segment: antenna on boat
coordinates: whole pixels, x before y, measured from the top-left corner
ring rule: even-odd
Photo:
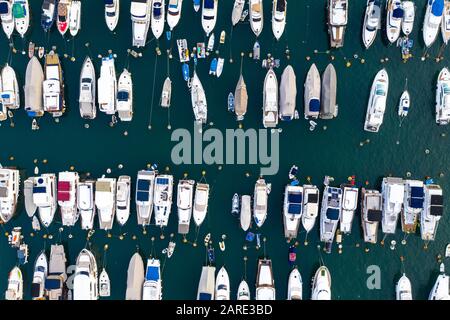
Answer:
[[[247,256],[245,256],[243,257],[244,263],[244,271],[243,280],[247,280],[247,260],[248,260]]]

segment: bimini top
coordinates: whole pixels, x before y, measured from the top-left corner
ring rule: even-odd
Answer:
[[[7,2],[1,2],[0,5],[0,14],[7,14],[9,12],[9,8]]]
[[[309,110],[313,112],[319,112],[320,110],[320,103],[319,99],[315,98],[314,98],[310,100],[309,106]]]
[[[169,179],[167,178],[157,178],[156,181],[157,184],[164,185],[168,185],[169,183]]]
[[[58,201],[69,201],[70,199],[70,182],[66,181],[59,181],[58,184],[58,191],[57,195]]]
[[[424,192],[422,187],[411,187],[411,194],[410,205],[412,208],[416,208],[418,209],[423,207],[424,197]]]
[[[125,91],[119,91],[117,95],[117,97],[118,101],[122,101],[121,102],[125,101],[125,102],[129,100],[129,92]]]
[[[104,0],[105,5],[112,5],[113,4],[113,0]]]
[[[212,295],[208,293],[201,292],[199,295],[199,300],[211,300]]]
[[[139,179],[137,183],[137,201],[148,201],[149,199],[149,193],[150,181],[148,180]]]
[[[327,218],[330,220],[338,220],[339,218],[339,211],[338,209],[328,208],[326,214]]]
[[[377,210],[369,209],[367,213],[367,217],[368,221],[375,222],[380,222],[382,219],[382,212],[381,210]]]
[[[284,12],[285,10],[286,5],[286,1],[284,0],[279,0],[277,1],[276,10],[280,12]]]
[[[288,200],[289,204],[288,211],[289,214],[301,214],[302,210],[302,194],[298,194],[296,193],[294,194],[292,193],[288,195]]]
[[[429,0],[429,4],[432,5],[431,12],[433,15],[438,17],[442,16],[444,7],[444,0]]]
[[[403,18],[404,12],[404,10],[402,8],[398,7],[393,10],[393,17],[396,18]]]
[[[25,9],[23,6],[23,3],[14,3],[13,8],[13,14],[14,18],[19,19],[24,18],[26,14]]]
[[[431,215],[436,216],[442,216],[443,214],[443,196],[441,195],[431,195],[430,204],[431,202],[430,213]]]
[[[207,9],[213,9],[214,7],[214,0],[205,0],[204,7]]]
[[[148,281],[158,281],[160,280],[158,267],[154,266],[148,266],[147,269],[146,274],[146,278],[144,278]]]

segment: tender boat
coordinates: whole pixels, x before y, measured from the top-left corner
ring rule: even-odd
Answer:
[[[33,201],[38,209],[39,217],[41,222],[45,227],[49,227],[53,220],[57,207],[56,180],[55,174],[44,174],[34,179],[33,192]]]
[[[232,198],[232,206],[231,213],[234,217],[238,217],[240,213],[240,198],[238,194],[236,193],[235,193]]]
[[[237,293],[237,300],[250,300],[250,290],[248,285],[246,281],[244,280],[242,280],[239,285]]]
[[[98,80],[98,102],[100,111],[113,116],[116,112],[117,83],[114,61],[114,58],[112,54],[111,55],[102,58],[102,63],[100,71],[100,76]]]
[[[96,260],[93,254],[87,249],[83,249],[78,256],[76,263],[75,274],[73,282],[73,300],[98,300],[98,276],[97,265]]]
[[[41,21],[41,25],[44,31],[45,32],[49,32],[51,29],[54,23],[56,18],[57,8],[57,0],[44,0],[42,6]]]
[[[388,0],[386,4],[387,17],[386,20],[386,33],[388,40],[391,44],[396,42],[400,35],[401,31],[401,27],[403,19],[404,13],[402,6],[402,0]]]
[[[217,66],[216,73],[217,78],[221,78],[220,77],[223,71],[225,60],[224,58],[218,58],[217,62]]]
[[[302,278],[300,273],[297,268],[294,268],[290,273],[288,283],[288,287],[287,300],[302,300]]]
[[[51,245],[50,260],[49,264],[48,275],[45,282],[45,295],[48,300],[65,300],[67,297],[67,291],[66,282],[67,278],[66,269],[66,257],[63,245]]]
[[[143,284],[143,291],[142,289],[143,295],[142,300],[162,300],[162,284],[160,266],[160,260],[156,259],[147,259],[147,267],[145,276],[145,280]]]
[[[116,209],[116,178],[98,178],[95,184],[95,204],[97,208],[98,212],[99,227],[103,230],[108,230],[112,229],[114,221],[114,217]]]
[[[155,38],[158,39],[160,38],[164,30],[165,18],[165,0],[153,0],[152,3],[151,22],[151,26],[152,32]]]
[[[234,26],[240,22],[243,12],[245,4],[245,0],[235,0],[234,2],[231,20],[232,20],[232,25]]]
[[[29,61],[27,65],[26,71],[24,91],[25,101],[25,109],[29,117],[40,117],[44,114],[42,98],[44,75],[42,67],[37,57],[33,56]]]
[[[19,267],[15,266],[10,272],[8,278],[8,284],[7,289],[5,293],[5,300],[23,300],[23,276],[21,271]]]
[[[87,119],[94,119],[96,116],[96,79],[95,70],[92,61],[90,57],[86,57],[83,63],[80,76],[80,83],[79,104],[80,114],[82,118]]]
[[[321,100],[320,102],[321,86],[321,81],[319,72],[315,64],[312,64],[307,74],[306,80],[304,86],[304,100],[305,114],[305,118],[317,119],[319,115]]]
[[[206,217],[207,212],[208,208],[209,192],[210,188],[208,184],[202,183],[197,183],[195,192],[193,208],[193,218],[196,225],[198,228],[202,224]]]
[[[328,31],[330,38],[330,48],[340,48],[344,46],[345,31],[348,21],[348,0],[328,0]]]
[[[94,220],[96,212],[94,197],[95,193],[94,192],[95,181],[86,181],[82,182],[79,182],[77,190],[77,206],[79,214],[81,217],[81,228],[84,230],[92,230],[94,226]]]
[[[242,121],[247,111],[248,105],[248,96],[246,84],[244,80],[243,75],[241,74],[238,82],[235,89],[234,98],[234,111],[236,115],[236,117],[238,121]]]
[[[230,300],[230,281],[229,276],[224,266],[219,271],[216,278],[215,285],[215,300]]]
[[[55,52],[51,51],[45,56],[45,79],[43,82],[43,103],[44,111],[48,112],[54,117],[58,117],[62,116],[66,109],[65,97],[64,92],[64,83],[63,74],[59,57]]]
[[[145,47],[147,39],[147,36],[151,21],[151,16],[152,0],[133,0],[131,3],[130,10],[132,25],[132,45],[136,47]]]
[[[62,220],[62,226],[74,226],[78,220],[79,216],[79,213],[77,209],[77,201],[76,197],[77,193],[77,189],[79,181],[79,176],[77,172],[70,172],[67,171],[63,172],[59,172],[58,177],[58,181],[57,198]]]
[[[261,0],[249,0],[250,25],[252,30],[256,36],[257,38],[260,35],[263,29],[264,22],[263,17],[263,1]]]
[[[116,107],[117,109],[118,115],[121,121],[131,121],[133,116],[133,85],[131,73],[126,69],[124,69],[119,78],[117,89]]]
[[[208,52],[212,52],[214,50],[215,40],[215,36],[213,32],[209,37],[207,45],[207,50]]]
[[[317,186],[311,185],[303,185],[303,197],[302,220],[302,224],[307,233],[311,231],[315,224],[319,211],[319,190]]]
[[[69,29],[70,33],[73,37],[77,35],[81,27],[81,1],[72,1],[69,12]]]
[[[284,230],[284,234],[285,238],[290,239],[296,239],[302,216],[303,210],[303,187],[298,185],[287,185],[285,188],[284,197],[283,214]]]
[[[120,10],[120,1],[118,0],[104,0],[105,8],[105,18],[106,24],[108,28],[110,31],[114,31],[118,23]]]
[[[33,300],[45,300],[45,283],[48,273],[48,262],[47,257],[44,250],[38,256],[35,262],[34,266],[33,279],[31,289],[31,296]]]
[[[169,0],[168,8],[167,13],[167,22],[169,27],[171,31],[177,26],[179,22],[181,17],[182,7],[183,0]]]
[[[342,190],[341,188],[326,186],[323,194],[321,211],[320,216],[320,240],[325,243],[327,253],[331,253],[331,248],[339,221],[342,214],[341,212],[342,208]]]
[[[72,3],[72,0],[59,0],[57,10],[57,27],[59,32],[63,37],[67,31],[69,27],[70,11]]]
[[[164,82],[161,97],[161,107],[165,108],[169,108],[171,104],[172,83],[171,79],[168,77],[167,77]]]
[[[154,185],[155,179],[157,172],[152,170],[151,171],[145,170],[140,170],[137,175],[136,190],[135,199],[136,205],[137,219],[138,225],[146,226],[150,224],[151,217],[153,209],[153,201]]]
[[[23,39],[25,35],[29,28],[30,22],[30,13],[29,4],[28,0],[13,0],[12,12],[14,17],[15,29],[19,34]]]
[[[256,182],[254,190],[253,213],[253,217],[257,226],[261,228],[265,221],[267,217],[268,201],[269,187],[266,183],[264,179],[260,178]]]
[[[311,300],[331,300],[331,276],[329,271],[327,267],[321,266],[316,272],[313,279]]]
[[[260,60],[260,45],[258,41],[255,41],[252,52],[253,56],[253,59],[256,60]]]
[[[212,266],[203,266],[199,282],[197,293],[197,300],[214,300],[215,288],[215,270],[216,268]]]
[[[336,71],[333,65],[330,62],[324,72],[322,80],[321,93],[321,97],[322,107],[319,116],[322,119],[332,119],[337,117],[338,111],[338,106],[336,102],[337,96],[337,78]]]
[[[441,26],[441,32],[444,43],[447,45],[449,40],[450,40],[450,2],[445,0],[444,4],[444,8],[442,21]]]
[[[412,297],[412,288],[411,283],[407,276],[406,276],[404,272],[402,276],[399,280],[396,285],[396,300],[413,300]]]
[[[406,117],[408,114],[410,106],[410,95],[408,91],[406,89],[402,94],[400,98],[398,109],[398,115],[401,117]]]
[[[402,32],[407,36],[409,36],[413,30],[415,17],[415,6],[413,1],[402,1],[401,4],[403,11]]]
[[[276,293],[274,283],[274,279],[272,267],[272,261],[269,259],[258,259],[258,268],[256,280],[256,300],[276,300]]]
[[[361,223],[365,242],[374,244],[377,243],[378,226],[382,219],[382,201],[383,201],[381,193],[377,190],[371,190],[363,188],[361,190]]]
[[[140,255],[137,251],[131,258],[129,263],[127,275],[127,285],[125,299],[128,300],[142,300],[143,285],[145,280],[144,273],[144,263]]]
[[[376,37],[377,33],[380,28],[381,22],[381,0],[367,0],[367,4],[364,21],[362,35],[363,44],[367,50],[373,43]]]
[[[436,99],[436,123],[439,125],[446,125],[450,123],[450,73],[448,69],[444,67],[440,72],[437,80]]]
[[[248,195],[244,195],[242,197],[241,195],[241,200],[240,221],[240,225],[243,231],[247,231],[250,227],[251,221],[251,197]]]
[[[119,176],[117,181],[116,198],[116,219],[120,226],[124,226],[128,220],[130,215],[130,207],[131,185],[131,176]]]
[[[155,221],[156,225],[162,228],[162,227],[167,227],[171,211],[172,204],[173,184],[173,175],[157,175],[154,190],[154,201]]]
[[[272,128],[277,126],[278,122],[278,105],[279,101],[278,90],[278,81],[275,73],[273,69],[269,69],[266,75],[264,83],[263,96],[263,124],[265,128]]]
[[[351,233],[353,220],[355,212],[357,208],[358,202],[358,188],[350,185],[341,185],[342,191],[342,208],[340,220],[340,231],[344,233],[344,234]]]
[[[105,269],[104,267],[101,273],[100,272],[99,281],[99,296],[102,297],[110,297],[111,293],[110,279],[108,274]]]
[[[444,0],[428,0],[427,5],[425,16],[423,24],[423,37],[424,43],[427,48],[431,46],[435,41],[437,37],[441,25],[444,9]]]
[[[272,30],[275,37],[278,41],[280,39],[284,32],[286,23],[287,7],[287,0],[273,0],[272,19]]]
[[[284,70],[282,74],[280,85],[280,100],[279,98],[280,106],[280,111],[279,116],[282,121],[290,121],[295,118],[296,110],[296,99],[297,95],[296,76],[293,68],[290,64]]]
[[[0,168],[0,222],[5,223],[9,222],[13,218],[16,213],[19,195],[20,181],[20,177],[19,170],[13,169]]]
[[[180,180],[177,187],[177,197],[178,219],[178,233],[184,235],[189,233],[190,222],[192,214],[192,202],[193,198],[195,181],[193,180]]]
[[[388,234],[395,234],[398,218],[401,211],[404,199],[405,187],[403,179],[399,178],[392,177],[383,178],[382,184],[382,188],[381,192],[383,197],[383,206],[382,229],[383,233]]]
[[[0,17],[2,28],[7,38],[10,39],[15,27],[14,17],[13,10],[13,0],[4,0],[0,1]]]
[[[24,195],[25,209],[27,213],[27,214],[30,218],[33,217],[37,209],[37,207],[33,199],[33,194],[34,178],[32,177],[28,177],[24,182]]]
[[[202,27],[207,37],[208,37],[215,27],[217,19],[218,4],[218,0],[203,0],[202,11]]]
[[[424,201],[424,185],[422,181],[416,180],[405,180],[404,200],[403,207],[401,214],[402,231],[406,233],[415,233],[419,217],[422,213]]]
[[[234,94],[231,92],[230,92],[227,99],[227,108],[229,112],[234,112],[235,108],[235,101]]]
[[[374,132],[378,132],[383,122],[386,107],[386,103],[389,87],[389,77],[387,72],[385,69],[381,69],[376,75],[371,88],[370,95],[368,103],[366,117],[364,127],[364,131]]]
[[[205,92],[195,70],[191,83],[191,96],[192,106],[194,114],[195,120],[198,124],[205,124],[207,120],[207,102]]]
[[[441,219],[444,213],[444,206],[443,191],[439,185],[430,184],[423,187],[425,192],[424,197],[423,211],[420,217],[420,224],[421,238],[425,241],[433,241],[435,238],[440,219]]]
[[[450,282],[449,277],[445,272],[445,268],[443,263],[441,263],[440,268],[440,273],[437,278],[435,283],[429,295],[429,300],[450,300],[450,295],[449,288]]]

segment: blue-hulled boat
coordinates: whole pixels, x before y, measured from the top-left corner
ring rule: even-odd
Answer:
[[[235,106],[235,100],[234,96],[232,92],[230,92],[228,96],[228,111],[230,112],[234,112]]]
[[[189,65],[185,63],[182,64],[182,69],[183,77],[185,81],[189,81],[190,77]]]
[[[217,73],[217,68],[218,62],[217,58],[215,58],[211,61],[209,73],[210,75],[214,75],[214,77]]]

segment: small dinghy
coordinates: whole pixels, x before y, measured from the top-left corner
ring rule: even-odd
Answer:
[[[243,231],[247,231],[250,227],[251,223],[251,197],[248,195],[243,195],[241,198],[240,222],[241,227]]]
[[[215,41],[215,37],[214,33],[212,33],[209,38],[207,46],[207,50],[208,52],[212,52],[214,49]]]
[[[100,273],[99,280],[99,296],[102,297],[109,297],[111,293],[110,280],[110,279],[105,269],[103,268],[102,272]]]
[[[39,47],[38,50],[38,56],[41,60],[42,59],[45,53],[45,48],[43,47]]]
[[[222,44],[224,44],[226,39],[226,33],[223,29],[223,31],[221,31],[219,43]]]
[[[228,96],[227,103],[228,107],[228,111],[230,112],[234,112],[235,102],[234,96],[232,92],[230,92]]]
[[[253,49],[253,59],[256,60],[260,60],[260,45],[258,41],[257,40],[254,44]]]
[[[232,208],[231,212],[233,216],[237,217],[239,214],[240,205],[239,204],[239,196],[236,192],[233,196],[232,201]]]
[[[215,76],[216,76],[217,72],[217,68],[218,62],[217,58],[214,58],[211,62],[210,67],[209,74]]]
[[[194,11],[197,12],[199,11],[201,4],[201,0],[193,0],[193,3]]]
[[[216,71],[216,75],[218,79],[221,75],[222,74],[225,60],[222,58],[218,58],[217,68]]]
[[[163,87],[161,98],[161,107],[167,108],[170,107],[171,103],[172,82],[169,77],[167,77],[164,82]]]
[[[39,220],[37,217],[38,216],[33,216],[32,221],[32,229],[35,231],[40,231],[41,228]]]

